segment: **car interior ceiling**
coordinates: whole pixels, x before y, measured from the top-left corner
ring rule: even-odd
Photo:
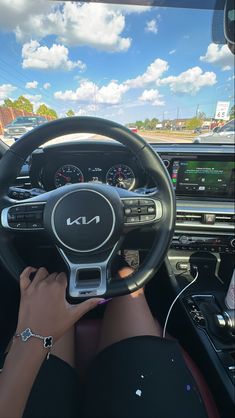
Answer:
[[[234,225],[235,221],[234,198],[234,167],[225,191],[221,192],[217,190],[206,195],[201,188],[201,195],[192,190],[175,189],[177,204],[177,215],[174,236],[166,256],[157,272],[144,288],[151,311],[163,327],[170,307],[178,294],[198,275],[197,280],[179,297],[172,310],[167,327],[167,333],[176,338],[193,359],[201,371],[215,398],[221,418],[232,418],[234,409],[235,359],[235,328],[234,309],[230,309],[225,305],[225,300],[235,268],[235,240]],[[66,150],[59,144],[35,151],[30,157],[31,171],[29,176],[21,173],[9,191],[9,195],[19,200],[25,199],[25,193],[29,193],[31,198],[43,186],[45,191],[50,191],[53,187],[50,177],[56,173],[56,165],[53,172],[53,163],[48,166],[47,162],[61,158],[61,165],[76,161],[87,161],[87,166],[101,152],[113,153],[115,163],[115,153],[123,152],[122,148],[113,149],[108,141],[97,142],[89,140],[75,144],[71,142],[66,145]],[[178,175],[185,165],[191,168],[193,160],[216,169],[215,162],[221,169],[227,164],[228,169],[234,161],[234,146],[210,145],[203,147],[198,144],[186,145],[178,144],[173,147],[168,144],[160,145],[152,144],[154,151],[158,153],[167,168],[171,181],[177,166]],[[56,250],[45,237],[31,232],[24,234],[17,231],[11,238],[18,253],[25,263],[36,267],[45,266],[49,272],[67,270],[66,265]],[[19,303],[19,289],[17,281],[11,275],[4,264],[0,260],[0,350],[4,351],[15,329]],[[153,244],[155,236],[154,232],[147,228],[141,231],[133,230],[126,236],[119,253],[131,266],[138,267],[147,256]],[[146,184],[151,191],[151,178],[147,178],[139,166],[125,149],[123,159],[138,177],[139,190],[143,190]],[[191,2],[191,7],[211,7],[219,12],[223,11],[224,1],[199,2],[196,0]],[[100,305],[96,310],[88,313],[86,319],[102,318],[105,307]],[[169,7],[175,7],[175,0],[154,0],[151,4]],[[0,159],[8,147],[0,140]],[[136,4],[150,3],[136,0],[125,3]],[[182,0],[176,7],[185,7],[185,0]],[[113,276],[118,272],[113,266]],[[85,153],[89,147],[90,154]]]

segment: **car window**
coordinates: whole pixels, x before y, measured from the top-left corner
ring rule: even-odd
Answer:
[[[226,124],[222,127],[220,128],[219,132],[234,132],[235,130],[235,120],[232,121]]]
[[[190,0],[180,2],[184,7],[180,8],[178,0],[171,0],[171,5],[177,7],[156,7],[119,4],[88,2],[42,0],[38,2],[27,0],[16,0],[12,3],[20,2],[20,8],[14,7],[10,1],[0,0],[0,42],[1,46],[0,87],[0,137],[10,146],[14,141],[14,132],[5,127],[15,119],[19,118],[14,123],[27,124],[35,121],[35,125],[58,118],[78,116],[93,116],[113,120],[126,126],[150,142],[187,144],[192,142],[201,134],[213,133],[213,129],[228,120],[234,118],[234,97],[232,93],[234,85],[234,57],[226,44],[216,43],[212,37],[214,10],[204,6],[207,1],[198,0],[198,9],[189,8]],[[223,18],[217,21],[218,31],[223,30]]]

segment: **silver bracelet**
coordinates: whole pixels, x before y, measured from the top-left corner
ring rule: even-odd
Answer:
[[[20,337],[22,342],[27,342],[28,339],[32,337],[37,338],[41,340],[43,340],[43,347],[50,351],[48,352],[47,356],[47,360],[49,358],[51,349],[53,345],[53,337],[51,336],[47,336],[45,337],[38,334],[33,333],[31,329],[30,328],[26,328],[25,330],[20,333],[13,334],[15,338]]]

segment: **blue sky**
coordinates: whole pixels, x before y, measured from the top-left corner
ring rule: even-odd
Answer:
[[[15,98],[22,94],[26,95],[35,105],[35,111],[40,103],[45,103],[56,110],[61,117],[70,107],[79,115],[95,115],[112,119],[124,123],[152,117],[163,118],[190,117],[195,115],[197,109],[204,112],[209,116],[213,116],[217,100],[234,102],[233,90],[234,78],[233,57],[226,45],[214,45],[211,36],[212,11],[179,9],[130,7],[99,4],[58,3],[39,0],[33,4],[31,0],[0,0],[1,15],[0,20],[0,41],[1,47],[0,70],[0,104],[6,97]]]

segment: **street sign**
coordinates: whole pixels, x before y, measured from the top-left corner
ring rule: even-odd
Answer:
[[[228,120],[228,109],[229,111],[230,102],[224,101],[218,101],[217,103],[215,115],[214,119],[223,120]]]

